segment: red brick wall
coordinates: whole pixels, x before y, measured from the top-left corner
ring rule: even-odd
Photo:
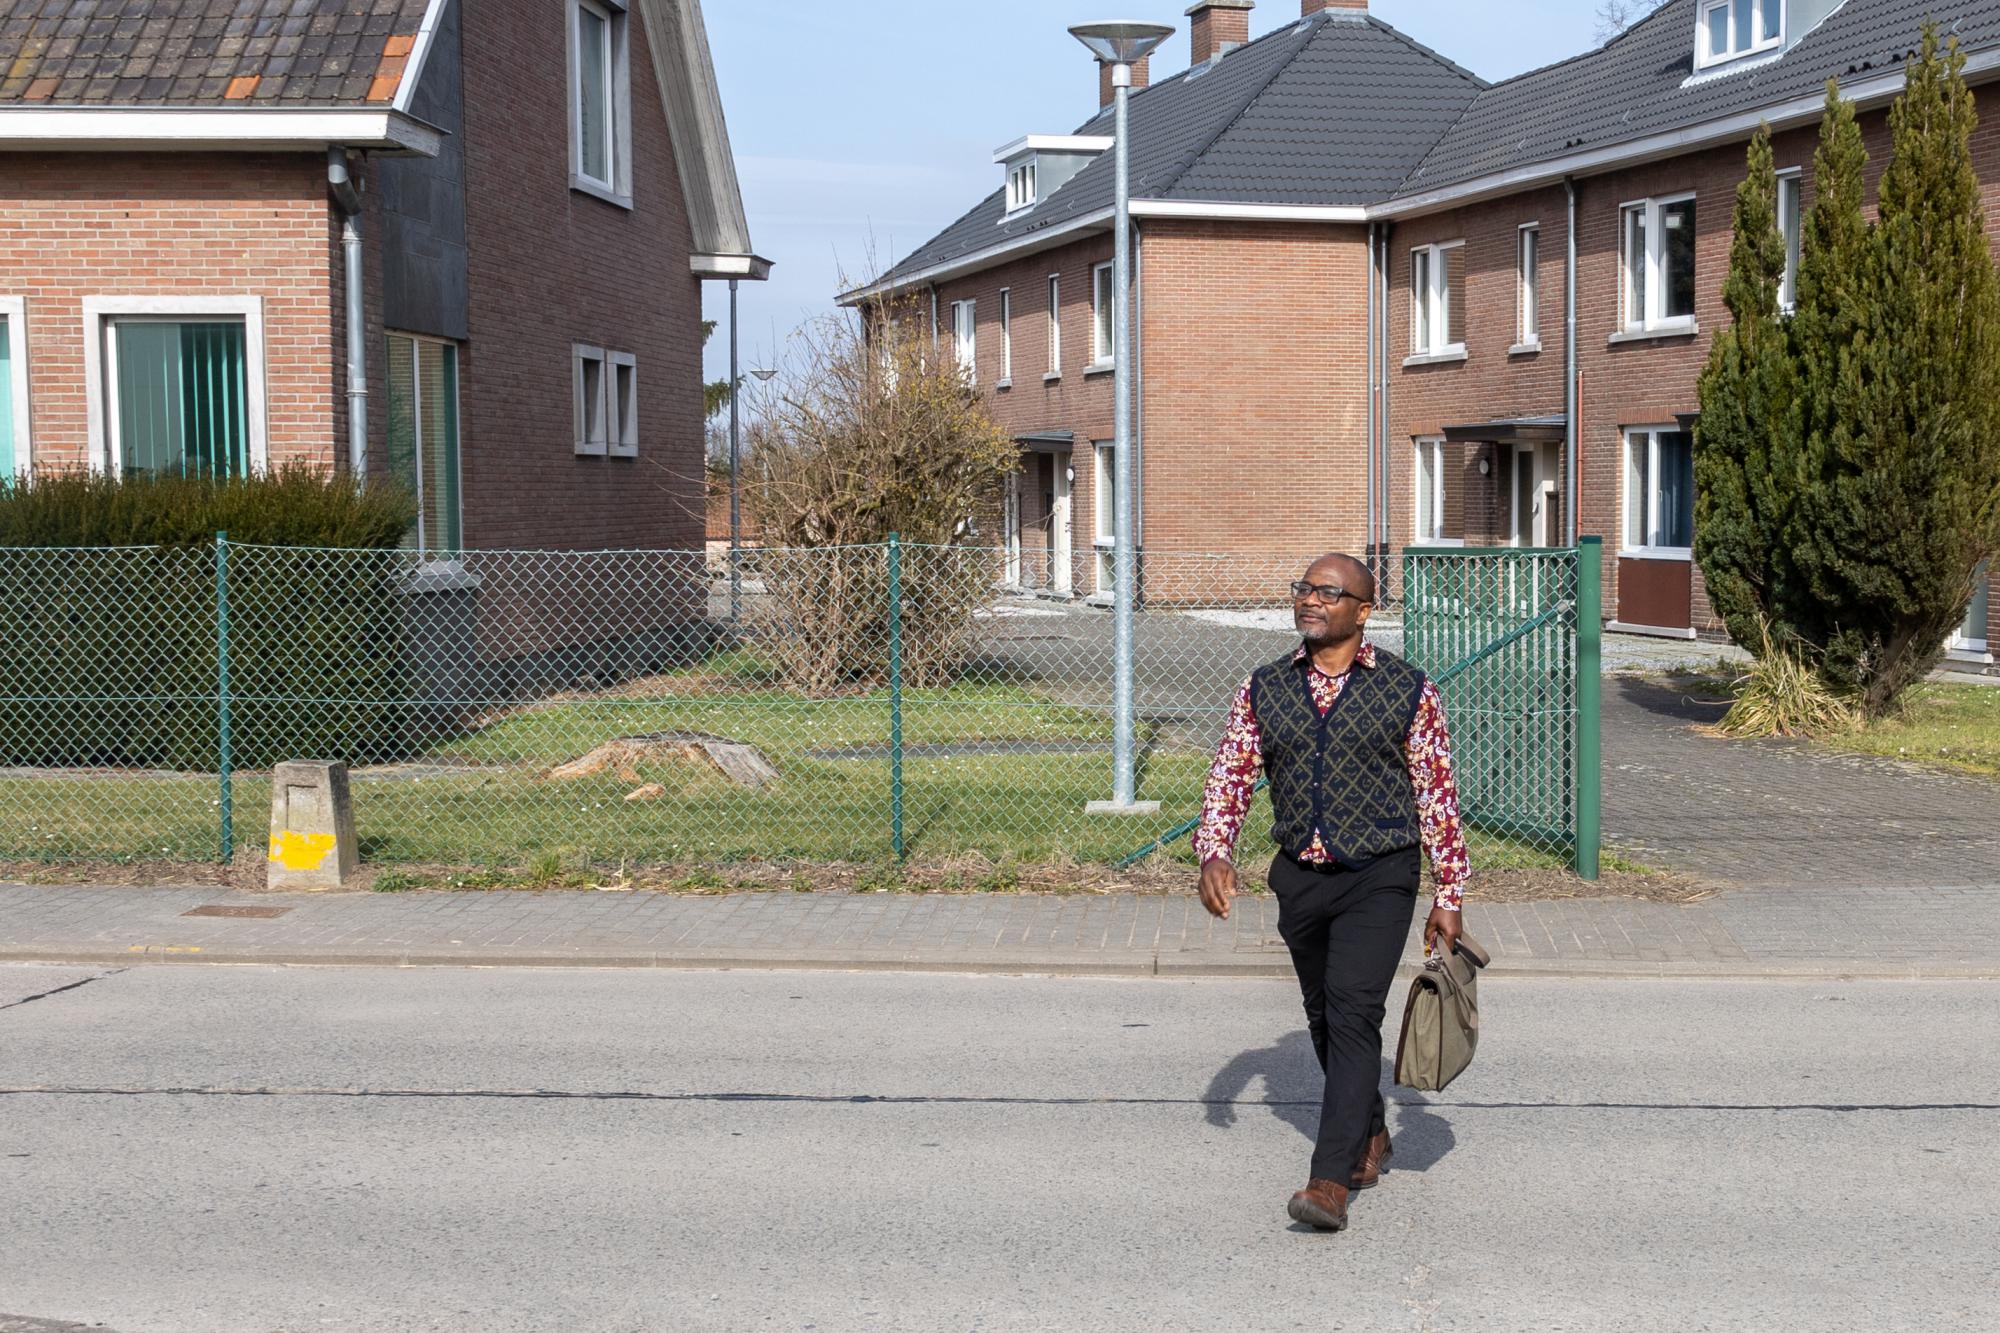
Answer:
[[[336,325],[337,227],[330,216],[322,155],[238,154],[34,154],[6,154],[0,177],[0,294],[25,297],[29,339],[31,432],[37,467],[79,466],[87,460],[87,419],[82,302],[86,296],[257,296],[263,299],[267,446],[272,464],[298,460],[330,465],[336,456],[343,356]]]
[[[463,41],[471,337],[461,364],[464,527],[467,545],[486,548],[698,548],[703,540],[700,288],[689,267],[692,236],[644,25],[636,7],[629,22],[634,207],[629,210],[569,188],[565,7],[528,0],[511,0],[467,16]],[[574,341],[633,353],[638,361],[639,458],[578,457],[574,452],[571,345]],[[384,446],[378,411],[371,434],[378,458]],[[371,357],[379,368],[379,336],[371,331]]]
[[[1362,551],[1365,539],[1367,262],[1366,228],[1309,223],[1177,222],[1150,223],[1145,232],[1144,388],[1146,545],[1150,549],[1239,552],[1257,557],[1244,571],[1256,592],[1271,595],[1271,563],[1288,569],[1328,550]]]
[[[1143,544],[1151,551],[1243,553],[1289,563],[1337,547],[1359,548],[1365,526],[1365,228],[1311,224],[1164,222],[1147,223],[1140,242],[1135,308],[1141,375]],[[1074,434],[1072,508],[1077,592],[1094,591],[1089,562],[1096,514],[1091,444],[1113,436],[1112,375],[1091,369],[1092,268],[1112,256],[1112,238],[1100,235],[938,286],[940,338],[949,350],[953,301],[976,299],[978,380],[996,417],[1014,434],[1068,430]],[[1048,380],[1047,279],[1061,274],[1061,374]],[[1001,388],[1000,290],[1012,290],[1012,387]],[[1151,596],[1171,596],[1169,575],[1164,564]],[[1261,591],[1270,577],[1259,567],[1245,574]]]

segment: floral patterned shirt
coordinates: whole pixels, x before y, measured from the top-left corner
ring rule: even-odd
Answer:
[[[1435,905],[1459,911],[1469,871],[1452,760],[1451,746],[1440,693],[1427,680],[1403,748],[1419,818],[1420,835],[1436,877]],[[1201,822],[1193,841],[1200,861],[1232,858],[1263,764],[1260,728],[1252,704],[1251,682],[1246,679],[1236,698],[1206,782]],[[1349,675],[1329,676],[1314,667],[1308,671],[1308,682],[1321,715],[1332,709]],[[1333,862],[1316,829],[1313,841],[1300,859],[1320,865]],[[1362,643],[1355,664],[1370,671],[1378,665],[1373,643]],[[1293,654],[1294,663],[1308,656],[1303,645]]]

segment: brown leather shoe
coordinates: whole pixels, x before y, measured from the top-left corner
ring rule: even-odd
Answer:
[[[1382,1174],[1387,1168],[1394,1149],[1387,1128],[1370,1137],[1365,1147],[1362,1159],[1353,1174],[1350,1189],[1357,1190],[1371,1188],[1378,1184]]]
[[[1288,1205],[1288,1214],[1294,1221],[1310,1225],[1317,1230],[1338,1232],[1347,1226],[1349,1187],[1341,1183],[1320,1178],[1312,1178],[1306,1187],[1292,1195]]]

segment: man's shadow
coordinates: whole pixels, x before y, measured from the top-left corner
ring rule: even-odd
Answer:
[[[1206,1122],[1224,1129],[1234,1127],[1238,1102],[1254,1081],[1261,1079],[1265,1092],[1261,1104],[1311,1142],[1317,1137],[1323,1087],[1309,1033],[1301,1028],[1286,1035],[1273,1045],[1244,1052],[1231,1060],[1214,1075],[1204,1095]],[[1456,1144],[1450,1124],[1429,1108],[1430,1104],[1419,1092],[1390,1086],[1394,1063],[1385,1056],[1380,1070],[1384,1096],[1389,1103],[1387,1119],[1396,1146],[1391,1169],[1423,1171],[1442,1159]]]

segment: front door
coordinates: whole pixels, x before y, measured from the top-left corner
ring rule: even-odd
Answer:
[[[1052,490],[1049,512],[1050,582],[1051,591],[1062,596],[1073,595],[1072,565],[1073,553],[1072,491],[1073,475],[1072,453],[1063,452],[1053,455],[1051,462]]]
[[[1513,460],[1510,544],[1519,547],[1554,547],[1559,541],[1556,521],[1557,451],[1554,444],[1515,445]]]
[[[1989,635],[1990,603],[1990,582],[1988,569],[1982,565],[1976,576],[1976,588],[1966,620],[1949,642],[1948,649],[1954,656],[1966,659],[1992,661],[1991,642]]]

